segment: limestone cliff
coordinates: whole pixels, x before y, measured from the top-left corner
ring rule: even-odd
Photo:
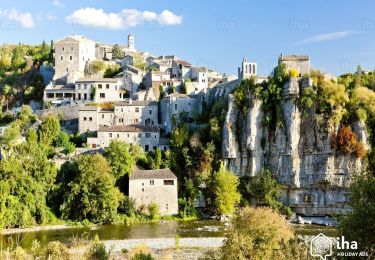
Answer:
[[[304,87],[311,85],[311,81],[293,78],[285,85],[282,91],[282,98],[281,107],[283,124],[272,130],[264,126],[263,121],[264,116],[261,107],[261,101],[255,98],[251,99],[249,111],[244,116],[236,107],[233,96],[229,93],[228,102],[228,110],[223,128],[222,153],[225,163],[230,170],[241,176],[254,176],[265,167],[269,168],[282,186],[282,201],[291,207],[297,213],[309,215],[328,215],[338,213],[344,213],[348,211],[347,198],[347,187],[349,178],[353,173],[361,171],[363,167],[363,162],[355,156],[347,155],[341,155],[331,148],[331,138],[334,128],[321,115],[315,114],[313,109],[304,114],[299,111],[297,100]],[[364,124],[356,123],[352,128],[360,140],[367,145],[367,136]]]

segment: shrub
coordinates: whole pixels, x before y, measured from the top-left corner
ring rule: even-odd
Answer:
[[[297,69],[291,69],[289,72],[289,76],[293,78],[297,78],[299,75],[299,73]]]
[[[157,219],[159,215],[159,208],[158,204],[154,203],[150,203],[152,204],[149,204],[148,209],[149,214],[152,219]]]
[[[278,259],[273,257],[276,251],[282,247],[282,243],[287,243],[294,238],[294,233],[287,221],[272,209],[261,207],[260,208],[244,207],[237,213],[232,222],[232,226],[226,236],[225,242],[221,250],[222,254],[222,259]]]
[[[58,241],[55,241],[48,243],[44,250],[44,255],[46,259],[69,259],[69,256],[68,249],[65,245]]]
[[[151,260],[156,259],[152,256],[151,251],[146,245],[138,245],[130,250],[128,253],[128,259],[135,260]]]
[[[98,236],[95,236],[93,245],[91,246],[86,254],[86,255],[88,259],[97,260],[105,260],[109,259],[110,253],[111,252],[107,251],[105,246],[103,242],[100,242]]]
[[[358,143],[357,136],[354,132],[352,132],[351,128],[347,126],[344,126],[339,129],[338,133],[333,134],[332,141],[332,148],[333,148],[345,154],[352,154],[362,159],[366,156],[366,151],[363,143],[359,142]]]
[[[136,212],[136,208],[135,201],[133,198],[129,198],[128,196],[125,196],[124,200],[120,202],[120,205],[118,210],[120,214],[121,213],[125,214],[128,216],[135,216]]]

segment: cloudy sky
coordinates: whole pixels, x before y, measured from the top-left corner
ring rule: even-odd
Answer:
[[[228,74],[235,74],[243,56],[247,56],[249,60],[258,62],[260,74],[268,74],[276,64],[279,53],[292,54],[310,54],[313,67],[337,74],[355,70],[359,63],[365,69],[375,69],[375,0],[351,1],[347,0],[325,1],[321,0],[309,1],[280,0],[268,1],[230,0],[232,1],[208,0],[203,1],[195,0],[148,0],[105,0],[40,0],[36,1],[22,0],[0,0],[0,43],[39,43],[43,41],[57,40],[69,34],[81,34],[97,41],[112,43],[126,44],[126,37],[131,31],[136,36],[136,49],[146,50],[156,55],[174,54],[196,65],[207,66]]]

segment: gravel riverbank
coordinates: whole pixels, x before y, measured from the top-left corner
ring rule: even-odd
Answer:
[[[176,246],[176,239],[172,238],[156,238],[154,239],[137,239],[115,240],[109,240],[103,241],[108,249],[110,249],[114,252],[120,252],[124,249],[128,250],[133,248],[141,244],[146,246],[153,250],[175,248]],[[217,248],[222,246],[225,238],[223,237],[201,237],[197,238],[180,238],[177,245],[181,248]]]

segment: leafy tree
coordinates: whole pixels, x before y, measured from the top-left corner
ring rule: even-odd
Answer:
[[[150,203],[152,204],[148,205],[148,210],[149,214],[152,219],[157,219],[159,215],[159,208],[158,204],[154,203]]]
[[[109,145],[105,150],[105,156],[108,161],[110,166],[111,166],[113,175],[116,179],[118,179],[124,175],[126,175],[130,176],[132,172],[132,168],[134,164],[134,160],[130,152],[130,145],[122,141],[116,140],[112,140]]]
[[[9,98],[11,95],[13,91],[12,87],[10,85],[6,84],[5,85],[3,88],[3,92],[2,90],[4,96],[5,96],[7,108],[8,111],[8,106]]]
[[[13,70],[23,69],[24,68],[26,64],[23,58],[24,54],[23,56],[22,50],[20,46],[18,46],[14,48],[12,54],[11,66]]]
[[[340,218],[339,225],[341,234],[345,236],[345,240],[352,241],[357,241],[361,251],[364,250],[369,252],[369,260],[375,256],[375,237],[372,235],[375,231],[375,227],[374,223],[375,219],[375,203],[374,199],[375,195],[375,178],[374,173],[368,172],[369,173],[360,174],[354,177],[349,188],[349,204],[352,209],[349,214]]]
[[[242,177],[240,182],[239,189],[241,193],[242,197],[242,203],[246,205],[259,206],[265,206],[273,208],[271,209],[279,210],[283,205],[279,202],[280,196],[280,187],[277,182],[272,176],[272,172],[268,169],[264,169],[254,177]]]
[[[1,144],[7,148],[8,149],[14,146],[20,137],[20,127],[18,122],[12,122],[4,131],[4,133],[0,140],[1,140]]]
[[[112,49],[112,58],[115,59],[120,59],[124,58],[124,53],[118,44],[115,44]]]
[[[123,196],[115,185],[115,179],[112,174],[110,166],[105,158],[99,154],[95,154],[91,155],[81,155],[77,160],[77,174],[73,180],[69,183],[67,192],[64,196],[64,202],[61,208],[63,218],[81,221],[85,219],[98,223],[108,223],[113,222],[117,214],[117,209],[123,199]]]
[[[30,124],[34,123],[37,119],[37,117],[33,112],[30,106],[26,105],[23,105],[20,111],[18,112],[17,117],[18,120],[21,128],[25,128],[28,124]]]
[[[238,212],[232,221],[231,229],[227,233],[225,242],[221,250],[222,259],[234,260],[235,259],[286,259],[284,255],[293,255],[292,259],[306,259],[307,255],[307,249],[304,250],[304,256],[306,257],[297,258],[301,252],[291,253],[295,250],[284,245],[293,245],[292,243],[288,243],[294,240],[294,236],[293,231],[287,221],[276,212],[271,209],[261,207],[259,208],[245,207]],[[287,254],[283,254],[284,249],[285,250],[290,252]],[[281,253],[281,258],[275,258],[276,253],[279,257]]]
[[[330,116],[330,120],[332,123],[339,124],[342,118],[346,113],[346,105],[349,101],[349,97],[344,85],[343,85],[329,81],[325,81],[319,86],[318,93],[320,108],[321,110]]]
[[[222,163],[219,170],[214,176],[214,181],[215,193],[216,197],[215,204],[217,208],[218,214],[225,215],[233,213],[235,209],[235,205],[240,202],[240,198],[241,198],[240,194],[237,189],[238,183],[239,182],[238,177],[231,172],[225,169],[225,167]]]
[[[33,129],[32,128],[28,128],[26,132],[26,141],[30,144],[37,144],[38,142],[38,136],[37,132]]]
[[[2,189],[0,199],[0,227],[11,227],[26,226],[30,225],[48,223],[54,218],[46,204],[46,199],[48,192],[52,189],[56,174],[56,169],[53,163],[48,160],[44,149],[35,143],[31,144],[26,142],[15,147],[10,156],[0,162],[0,189]]]
[[[59,121],[56,116],[52,115],[48,115],[44,117],[43,116],[42,122],[39,127],[38,132],[39,139],[40,143],[47,145],[50,145],[57,137],[60,131],[60,126]]]

